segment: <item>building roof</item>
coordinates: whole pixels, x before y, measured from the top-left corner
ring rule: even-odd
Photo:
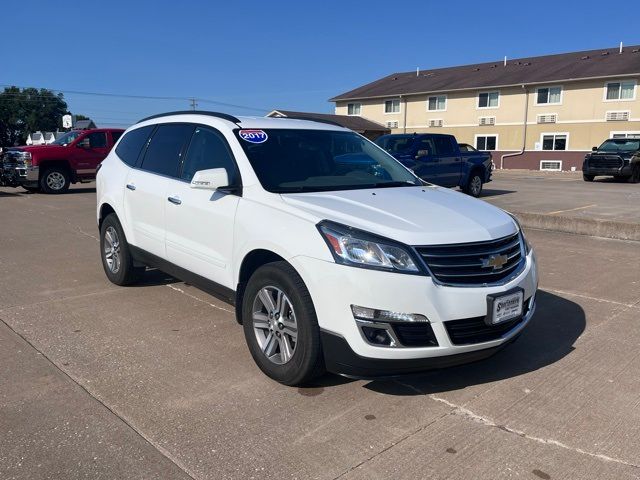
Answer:
[[[92,120],[88,119],[88,120],[77,120],[74,126],[74,129],[79,129],[77,130],[84,129],[92,129],[97,128],[95,124]]]
[[[275,110],[266,115],[269,117],[295,117],[299,119],[318,120],[323,120],[333,122],[344,127],[357,132],[374,131],[389,131],[385,126],[373,121],[357,116],[351,116],[330,114],[306,112],[302,112],[283,110]]]
[[[43,139],[43,136],[41,132],[39,131],[35,132],[30,134],[32,141],[39,141]]]
[[[503,60],[478,64],[423,70],[409,72],[395,73],[332,98],[329,101],[378,97],[385,97],[412,94],[522,85],[527,84],[537,84],[584,79],[634,75],[640,74],[640,46],[626,46],[620,54],[619,47],[508,60],[505,67]]]

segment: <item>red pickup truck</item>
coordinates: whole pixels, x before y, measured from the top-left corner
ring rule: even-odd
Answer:
[[[21,186],[29,191],[40,191],[53,194],[62,193],[68,190],[71,183],[88,182],[95,179],[96,170],[101,161],[105,158],[124,130],[120,129],[93,129],[91,130],[74,130],[67,133],[51,144],[47,145],[14,147],[6,149],[0,158],[0,186]]]

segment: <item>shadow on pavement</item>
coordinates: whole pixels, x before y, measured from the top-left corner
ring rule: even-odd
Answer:
[[[485,197],[498,196],[512,193],[516,193],[516,191],[510,190],[494,189],[490,189],[484,188],[481,193],[480,198]]]
[[[172,284],[181,282],[182,281],[168,274],[157,269],[147,269],[141,279],[137,282],[128,286],[130,288],[157,286]]]
[[[469,386],[502,380],[534,371],[554,363],[571,353],[574,349],[573,344],[585,329],[586,322],[584,310],[577,303],[539,289],[538,293],[536,314],[519,339],[489,359],[462,366],[428,372],[422,374],[400,377],[393,380],[374,380],[363,386],[373,391],[387,394],[404,396],[435,393],[456,390]]]

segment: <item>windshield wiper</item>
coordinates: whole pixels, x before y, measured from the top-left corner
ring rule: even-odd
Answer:
[[[372,188],[377,188],[398,187],[404,187],[413,186],[411,187],[419,186],[414,183],[409,181],[391,181],[387,182],[381,182],[373,184]]]

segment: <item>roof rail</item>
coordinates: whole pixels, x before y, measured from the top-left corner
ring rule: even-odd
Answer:
[[[157,118],[174,115],[187,114],[206,115],[224,119],[237,124],[242,122],[241,120],[231,115],[223,113],[217,112],[208,111],[190,110],[184,111],[176,111],[153,115],[142,119],[137,122],[138,123]]]
[[[330,120],[320,119],[302,116],[283,116],[281,117],[270,117],[273,118],[291,119],[296,120],[302,120],[314,122],[327,124],[344,128],[347,128],[342,125],[334,121]]]

